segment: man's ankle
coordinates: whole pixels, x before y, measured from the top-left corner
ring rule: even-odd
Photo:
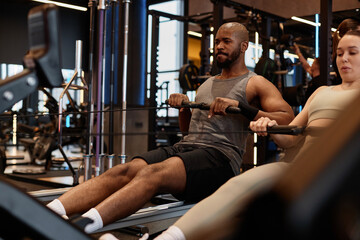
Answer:
[[[47,204],[46,206],[61,216],[66,215],[66,211],[63,205],[58,199],[54,199],[54,200]]]
[[[91,208],[90,210],[82,215],[82,217],[90,218],[92,221],[93,219],[93,223],[87,224],[85,227],[84,231],[87,233],[91,233],[103,227],[103,222],[101,216],[98,211],[94,208]]]

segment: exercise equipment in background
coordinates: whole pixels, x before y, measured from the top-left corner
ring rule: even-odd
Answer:
[[[13,105],[35,91],[36,91],[38,86],[43,87],[56,87],[61,86],[63,79],[61,71],[59,34],[58,27],[58,14],[57,7],[51,4],[47,4],[31,9],[28,15],[28,24],[30,48],[29,53],[25,56],[24,60],[26,68],[20,73],[7,78],[0,82],[0,95],[3,100],[0,106],[0,113],[8,109]]]
[[[191,63],[190,64],[186,64],[181,67],[179,71],[179,80],[180,86],[183,90],[188,91],[193,91],[197,89],[209,76],[206,76],[206,78],[200,77],[199,74],[199,70],[197,66]]]

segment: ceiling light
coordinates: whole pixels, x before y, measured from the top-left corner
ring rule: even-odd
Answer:
[[[315,22],[301,18],[294,16],[292,17],[291,18],[291,19],[296,21],[311,25],[316,27],[317,25]],[[336,30],[336,28],[331,28],[331,31],[335,32]],[[318,27],[319,26],[321,26],[321,23],[318,23]]]
[[[197,32],[191,31],[186,32],[189,34],[187,35],[191,35],[196,37],[200,37],[201,39],[202,35],[202,34]]]
[[[292,17],[291,18],[291,19],[296,21],[304,23],[309,25],[316,26],[318,25],[315,23],[315,22],[301,18],[294,16]],[[320,24],[319,25],[320,27]]]
[[[48,3],[56,5],[60,7],[68,8],[81,11],[87,11],[87,8],[85,7],[78,6],[70,4],[63,3],[54,1],[46,0],[31,0],[33,1],[43,3]]]

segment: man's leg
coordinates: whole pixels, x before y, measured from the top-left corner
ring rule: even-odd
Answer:
[[[94,208],[100,213],[104,225],[108,224],[125,217],[135,212],[139,209],[155,195],[159,192],[168,192],[174,194],[180,193],[185,190],[186,182],[186,173],[184,164],[181,158],[177,157],[172,157],[162,162],[153,164],[152,164],[145,167],[138,171],[135,177],[127,184],[122,188],[111,195]]]
[[[66,210],[66,215],[70,216],[71,215],[77,213],[81,213],[86,211],[95,206],[109,196],[121,188],[128,183],[136,174],[139,170],[147,166],[147,164],[144,160],[140,159],[135,159],[130,162],[125,164],[117,165],[96,178],[93,178],[75,187],[58,198]]]

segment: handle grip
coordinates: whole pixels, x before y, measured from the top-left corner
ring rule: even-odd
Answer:
[[[278,125],[276,126],[268,127],[267,129],[267,133],[272,134],[281,134],[294,135],[298,135],[303,133],[306,127],[307,126],[303,126],[285,125]]]

